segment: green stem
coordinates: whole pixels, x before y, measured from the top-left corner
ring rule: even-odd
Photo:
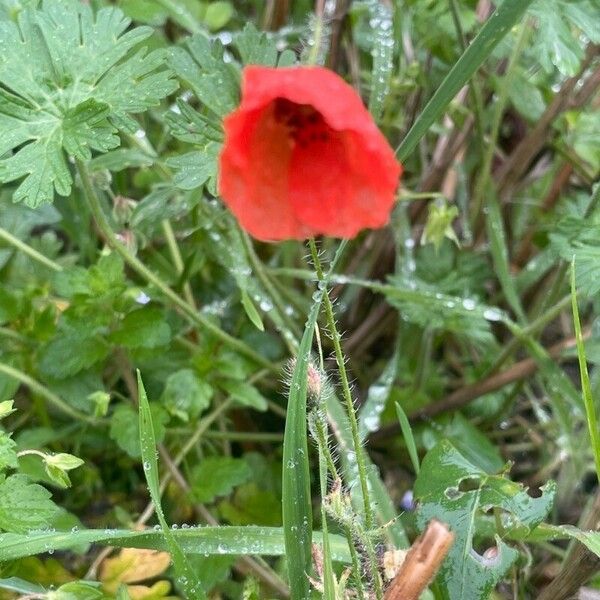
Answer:
[[[255,252],[253,244],[248,235],[244,231],[240,231],[242,242],[250,263],[252,267],[272,301],[274,308],[277,312],[280,320],[285,328],[283,332],[283,339],[289,350],[293,356],[297,353],[299,343],[297,337],[293,332],[295,325],[286,312],[284,303],[279,293],[275,288],[268,275],[264,265]]]
[[[196,310],[176,293],[153,272],[149,269],[123,245],[114,232],[105,215],[97,195],[93,187],[85,164],[78,159],[76,163],[86,200],[93,216],[99,228],[111,246],[135,272],[158,289],[176,306],[190,322],[208,332],[236,351],[273,372],[278,372],[277,366],[263,357],[243,342],[225,332]]]
[[[358,425],[348,378],[345,366],[345,359],[341,345],[341,337],[337,329],[333,308],[329,293],[325,293],[323,299],[327,323],[332,339],[341,382],[341,386],[351,428],[352,441],[358,470],[358,475],[362,493],[365,517],[365,524],[367,531],[371,530],[373,523],[373,514],[369,498],[366,468],[358,429]],[[325,278],[315,241],[311,238],[309,244],[312,258],[320,285],[325,285]]]
[[[521,329],[521,336],[512,338],[506,345],[493,365],[485,374],[484,376],[497,372],[504,363],[511,355],[522,343],[524,338],[532,336],[544,328],[550,322],[556,318],[570,303],[570,296],[565,296],[547,311],[527,326]]]
[[[0,238],[24,253],[34,260],[55,271],[58,272],[63,270],[62,266],[48,258],[4,229],[0,227]]]
[[[184,272],[184,265],[181,253],[171,224],[168,219],[164,219],[161,223],[171,258],[176,269],[177,274],[180,275]],[[190,306],[197,310],[197,308],[189,281],[186,281],[183,287],[183,292],[186,300]]]
[[[38,450],[32,449],[27,449],[29,450],[24,450],[17,453],[17,457],[19,458],[23,456],[30,455],[35,455],[41,457],[44,461],[46,458],[46,454]]]
[[[93,424],[98,424],[98,421],[92,417],[81,412],[71,407],[58,396],[52,392],[42,384],[25,373],[9,365],[0,362],[0,372],[16,380],[44,398],[63,412],[75,419],[87,422]]]
[[[359,600],[364,600],[364,594],[360,564],[354,543],[351,530],[348,526],[344,526],[344,533],[347,540],[352,562],[353,578],[354,578]]]

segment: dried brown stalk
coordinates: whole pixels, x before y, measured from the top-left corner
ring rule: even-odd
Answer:
[[[385,595],[385,600],[417,600],[421,594],[436,574],[447,554],[454,540],[454,535],[446,525],[436,520],[432,520],[423,534],[414,542],[397,574],[386,590]]]
[[[546,143],[548,138],[552,131],[551,124],[563,111],[574,107],[575,103],[580,106],[587,102],[599,84],[600,74],[600,69],[596,70],[586,81],[574,98],[573,94],[582,78],[600,53],[600,46],[590,45],[586,52],[586,56],[577,75],[566,80],[531,132],[522,140],[496,174],[496,178],[501,196],[505,198],[509,196],[513,188],[527,170],[530,164]]]

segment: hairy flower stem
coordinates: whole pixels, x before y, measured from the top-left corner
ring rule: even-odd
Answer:
[[[175,292],[153,272],[134,256],[118,238],[107,220],[97,195],[92,185],[86,165],[78,159],[76,163],[87,203],[98,227],[110,245],[136,273],[153,285],[178,308],[188,321],[213,335],[231,348],[272,372],[278,372],[277,366],[263,357],[243,342],[225,332],[196,310]]]
[[[352,442],[358,469],[358,475],[363,499],[365,524],[367,531],[373,528],[373,517],[368,490],[366,468],[358,430],[358,425],[348,378],[345,366],[345,359],[341,345],[341,337],[337,329],[333,307],[329,294],[325,292],[323,300],[327,323],[332,339],[344,398],[351,428]],[[315,241],[311,238],[309,244],[312,258],[320,285],[325,285],[324,274]]]
[[[314,436],[316,440],[319,452],[319,457],[321,472],[321,494],[324,499],[328,493],[326,482],[326,472],[328,469],[334,480],[341,480],[340,476],[335,465],[327,439],[327,423],[323,412],[315,414],[314,425]],[[354,543],[353,533],[347,524],[343,524],[344,534],[347,540],[352,562],[352,570],[355,582],[357,595],[359,600],[364,600],[364,591],[362,581],[360,564]],[[322,520],[325,525],[326,522],[326,514],[323,502],[322,507]],[[323,534],[325,537],[325,526],[323,526]],[[325,480],[322,472],[325,468]],[[323,406],[320,410],[324,411],[325,407]]]

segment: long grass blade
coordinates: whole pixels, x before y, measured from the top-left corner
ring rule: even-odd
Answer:
[[[206,597],[203,587],[191,567],[181,547],[175,538],[166,521],[161,505],[156,443],[150,408],[144,386],[138,370],[137,376],[139,403],[139,421],[140,441],[144,472],[146,477],[148,487],[163,534],[177,575],[177,581],[187,598],[202,599]]]
[[[96,543],[119,547],[141,548],[159,550],[168,550],[169,548],[163,532],[154,530],[138,531],[111,529],[84,529],[77,531],[41,531],[24,534],[0,533],[0,562],[16,559],[37,554],[77,548],[87,544]],[[279,527],[245,526],[223,526],[217,527],[208,526],[171,530],[171,537],[178,543],[185,554],[192,555],[244,555],[285,556],[283,528]],[[332,560],[343,563],[351,563],[351,557],[346,539],[340,535],[329,533],[329,544]],[[313,543],[322,544],[322,536],[320,532],[313,532]]]
[[[592,393],[591,385],[588,371],[586,355],[581,326],[577,301],[575,267],[575,259],[573,259],[571,267],[571,296],[573,319],[576,339],[576,343],[580,374],[583,400],[586,413],[586,417],[595,464],[597,478],[600,483],[600,433],[598,430],[598,425],[595,405]]]

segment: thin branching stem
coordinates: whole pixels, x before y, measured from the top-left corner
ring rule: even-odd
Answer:
[[[62,266],[42,254],[12,234],[5,229],[0,227],[0,240],[2,240],[13,246],[37,262],[57,272],[62,271],[63,270]]]
[[[86,200],[98,227],[110,245],[136,273],[153,285],[177,307],[190,322],[214,336],[228,346],[241,354],[273,372],[278,372],[277,366],[263,357],[242,341],[235,338],[221,329],[189,304],[168,286],[161,278],[148,268],[120,241],[110,225],[105,215],[97,194],[92,185],[86,165],[82,161],[77,160],[77,167]]]
[[[0,372],[9,377],[16,380],[44,398],[62,412],[77,420],[93,424],[97,424],[98,420],[73,408],[58,396],[38,381],[20,370],[7,364],[0,362]]]

